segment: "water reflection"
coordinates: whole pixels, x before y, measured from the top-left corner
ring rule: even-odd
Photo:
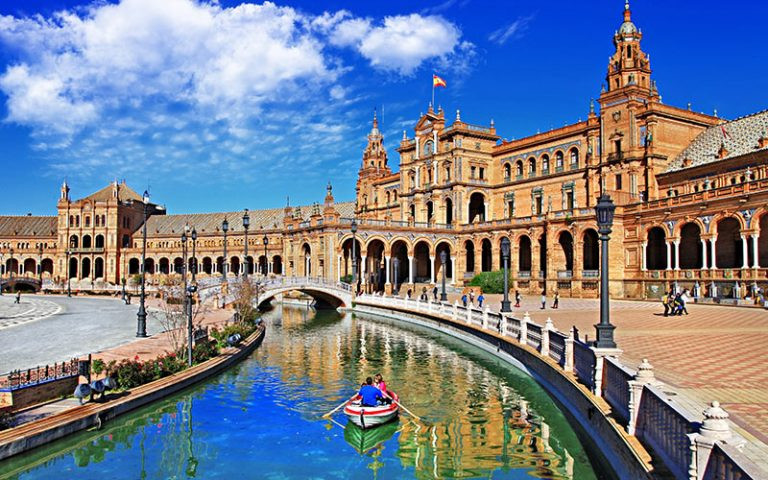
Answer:
[[[510,478],[594,479],[595,475],[580,442],[550,398],[527,375],[499,364],[498,360],[447,336],[382,320],[295,308],[285,308],[266,313],[267,335],[261,347],[247,361],[189,391],[107,423],[102,431],[82,433],[0,464],[0,478],[156,479],[207,478],[472,478],[479,477]],[[398,421],[364,432],[353,425],[347,426],[343,414],[335,417],[338,427],[321,416],[353,394],[364,377],[380,372],[408,409],[422,417],[418,421],[403,413]]]

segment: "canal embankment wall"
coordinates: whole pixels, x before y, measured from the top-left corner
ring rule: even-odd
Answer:
[[[533,377],[561,404],[579,429],[588,436],[595,450],[618,478],[674,478],[690,480],[742,480],[768,478],[740,449],[740,439],[731,435],[727,422],[727,415],[715,401],[705,412],[703,421],[679,406],[666,394],[662,384],[655,379],[651,365],[644,360],[635,371],[618,362],[619,350],[597,349],[578,338],[575,328],[566,334],[556,330],[552,324],[538,325],[527,316],[521,318],[470,307],[370,295],[357,296],[351,311],[358,313],[375,315],[423,326],[454,336],[480,348],[515,366]]]

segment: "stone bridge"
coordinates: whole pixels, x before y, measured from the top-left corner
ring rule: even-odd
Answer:
[[[353,299],[352,286],[341,282],[336,282],[318,277],[279,277],[267,279],[252,276],[249,280],[260,287],[257,305],[262,306],[276,296],[290,292],[300,292],[308,295],[315,299],[318,307],[351,307]],[[221,292],[221,282],[201,286],[200,295],[203,300]],[[229,285],[238,283],[242,278],[234,281],[230,280]],[[233,300],[230,294],[226,300],[229,304]]]
[[[0,290],[5,291],[19,290],[28,291],[39,291],[41,288],[41,281],[37,278],[21,276],[15,276],[11,278],[11,277],[0,278]]]

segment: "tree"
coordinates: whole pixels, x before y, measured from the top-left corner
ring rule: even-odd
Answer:
[[[175,278],[166,282],[160,288],[162,303],[159,311],[150,311],[150,315],[154,316],[167,334],[172,352],[177,353],[179,357],[186,358],[187,352],[187,340],[188,336],[187,327],[188,317],[187,312],[186,293],[181,278]],[[193,298],[192,307],[192,320],[193,330],[198,329],[206,312],[209,308]]]
[[[230,284],[230,290],[232,298],[231,304],[237,315],[237,318],[241,321],[253,321],[256,317],[259,295],[264,290],[260,283],[248,280],[233,284]]]

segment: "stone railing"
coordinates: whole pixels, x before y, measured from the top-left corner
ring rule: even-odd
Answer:
[[[568,334],[556,330],[549,318],[543,326],[532,321],[527,311],[521,318],[471,306],[463,307],[456,300],[453,304],[365,294],[357,297],[358,305],[377,307],[410,313],[425,314],[468,331],[476,332],[475,336],[498,347],[496,339],[500,337],[508,343],[535,350],[542,357],[552,359],[564,375],[572,375],[596,397],[603,397],[628,435],[633,435],[659,459],[663,462],[674,478],[689,480],[742,480],[768,478],[768,474],[749,460],[740,450],[743,440],[732,437],[727,414],[715,401],[703,413],[704,419],[687,411],[667,397],[654,375],[652,365],[644,358],[636,371],[623,365],[617,358],[621,351],[599,349],[578,338],[578,331],[573,327]]]

